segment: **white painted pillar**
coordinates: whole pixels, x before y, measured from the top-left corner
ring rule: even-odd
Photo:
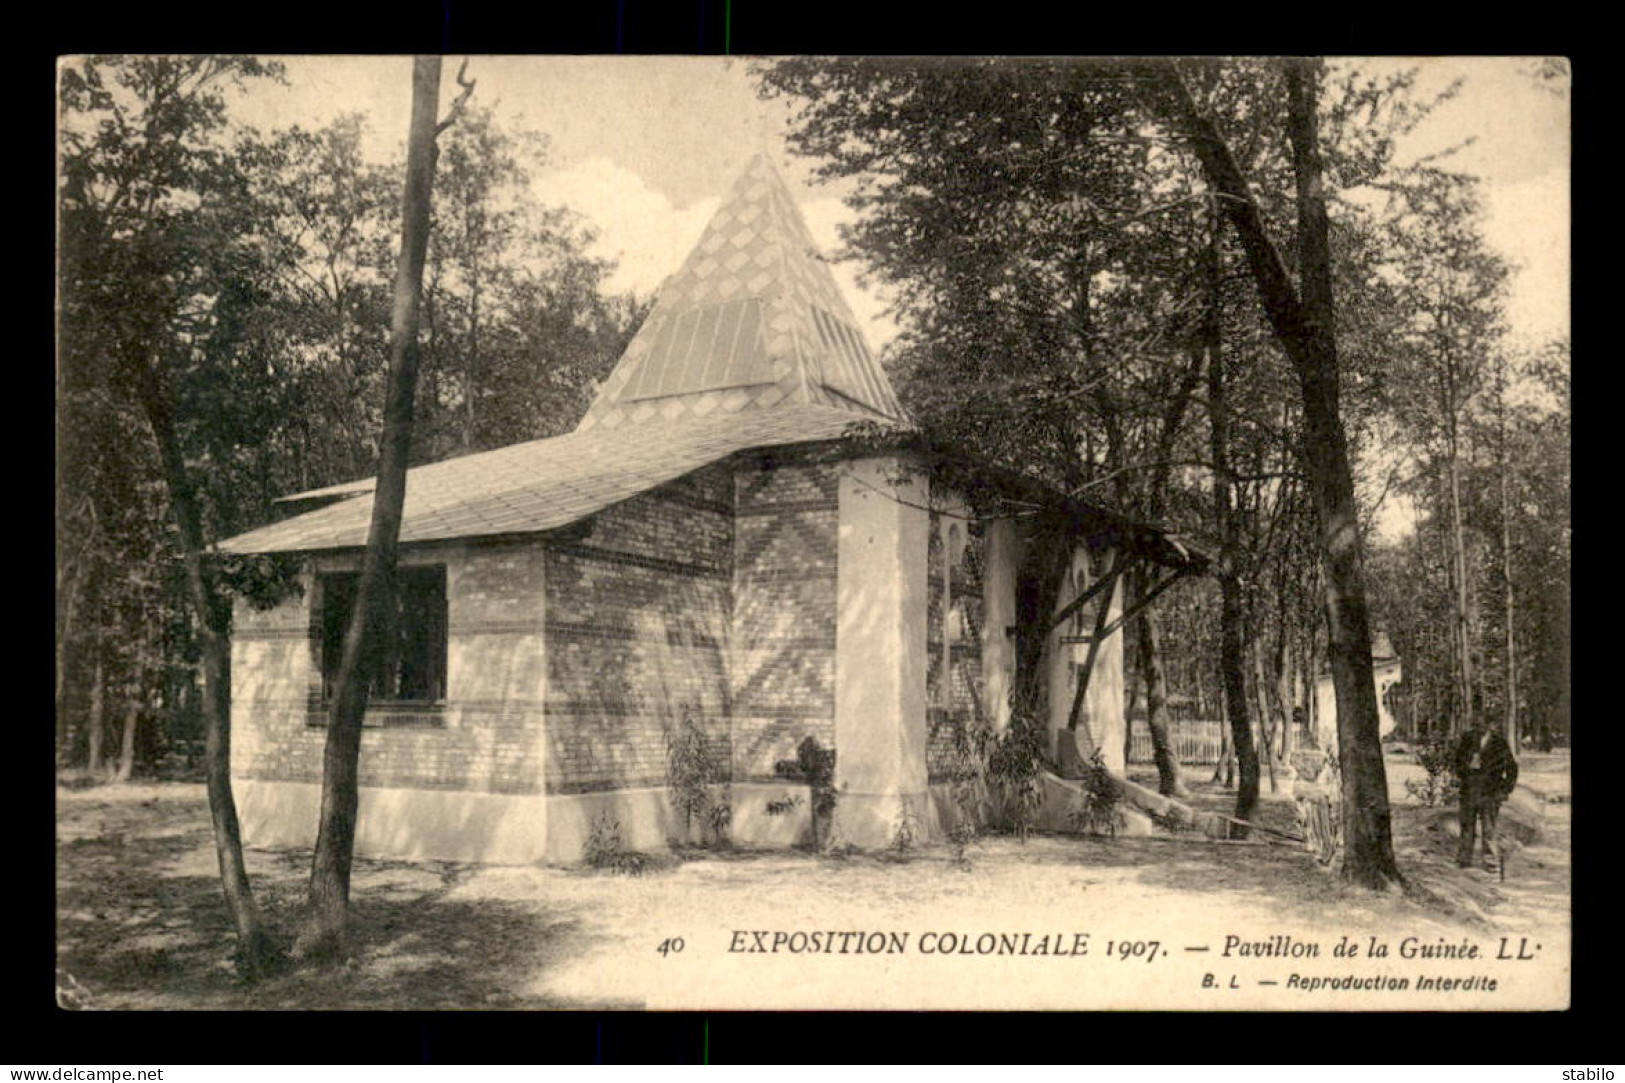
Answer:
[[[839,488],[835,705],[837,803],[835,813],[836,832],[842,841],[861,848],[881,848],[893,840],[908,807],[917,838],[927,834],[930,813],[927,791],[926,639],[927,587],[926,566],[929,526],[927,483],[921,478],[898,479],[899,460],[889,457],[853,461],[844,466]]]
[[[1126,769],[1123,745],[1126,726],[1123,639],[1121,628],[1104,640],[1097,651],[1090,680],[1080,712],[1075,738],[1079,757],[1087,761],[1098,746],[1105,766],[1120,774]],[[1052,748],[1058,752],[1065,735],[1076,690],[1079,670],[1089,654],[1089,643],[1065,643],[1062,638],[1093,635],[1100,601],[1097,597],[1052,632],[1046,646],[1046,668]],[[1110,550],[1089,551],[1081,546],[1074,551],[1068,577],[1056,601],[1056,613],[1065,608],[1109,569],[1113,554]],[[1124,585],[1121,579],[1112,594],[1107,617],[1108,625],[1122,615]]]
[[[1126,732],[1125,671],[1124,662],[1125,630],[1120,627],[1102,643],[1096,657],[1082,712],[1088,720],[1090,734],[1100,749],[1107,768],[1120,775],[1125,771],[1124,743]],[[1121,618],[1127,581],[1120,578],[1108,608],[1108,625]],[[1103,574],[1114,556],[1113,552],[1101,550],[1093,553],[1095,574]]]

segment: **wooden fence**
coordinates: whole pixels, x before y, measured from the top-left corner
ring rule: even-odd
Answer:
[[[1217,720],[1179,720],[1170,724],[1168,728],[1175,756],[1181,764],[1212,765],[1218,762],[1222,741],[1221,735],[1222,723]],[[1128,761],[1135,764],[1154,763],[1151,735],[1142,718],[1133,721],[1133,729]]]
[[[1212,765],[1217,763],[1222,745],[1221,731],[1223,723],[1217,720],[1177,720],[1169,724],[1169,733],[1178,763],[1190,765]],[[1134,719],[1128,761],[1134,764],[1154,764],[1152,741],[1143,719]],[[1304,726],[1300,725],[1295,728],[1295,748],[1299,750],[1313,750],[1316,746],[1314,735]],[[1255,726],[1254,733],[1255,742],[1260,742],[1260,737]]]

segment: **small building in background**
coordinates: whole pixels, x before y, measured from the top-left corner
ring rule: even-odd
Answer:
[[[1394,733],[1406,734],[1409,728],[1400,726],[1402,716],[1406,713],[1403,692],[1403,668],[1386,633],[1378,631],[1373,637],[1372,658],[1378,703],[1380,736],[1385,739]],[[1316,702],[1315,735],[1318,746],[1327,749],[1337,747],[1336,731],[1337,719],[1336,697],[1330,673],[1326,672],[1317,677],[1315,687]]]

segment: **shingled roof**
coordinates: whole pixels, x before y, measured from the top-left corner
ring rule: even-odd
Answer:
[[[655,421],[766,409],[786,403],[823,405],[871,418],[900,419],[904,414],[886,376],[873,355],[786,187],[765,156],[753,158],[713,217],[681,269],[663,285],[653,309],[579,425],[580,432],[600,427],[625,428]]]
[[[850,411],[806,404],[788,404],[774,410],[657,423],[631,431],[595,429],[464,456],[410,470],[399,541],[409,543],[545,531],[563,526],[745,449],[841,438],[859,420]],[[238,553],[309,551],[364,546],[371,521],[371,479],[299,495],[353,497],[222,542],[221,550]]]

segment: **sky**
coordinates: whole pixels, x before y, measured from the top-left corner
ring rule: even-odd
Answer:
[[[649,293],[677,269],[724,193],[753,153],[768,153],[792,188],[817,242],[829,252],[839,246],[837,226],[850,219],[838,189],[812,183],[807,163],[790,155],[784,141],[789,106],[759,98],[744,59],[664,57],[480,57],[469,61],[478,97],[515,126],[546,133],[552,144],[548,161],[533,173],[537,199],[574,206],[600,230],[599,252],[620,264],[610,287]],[[1570,121],[1568,87],[1534,80],[1528,58],[1364,58],[1358,64],[1369,69],[1420,68],[1419,87],[1426,93],[1462,79],[1458,95],[1438,108],[1398,150],[1403,159],[1471,141],[1449,161],[1484,180],[1487,239],[1515,267],[1508,309],[1515,342],[1532,345],[1568,330]],[[316,127],[344,111],[368,114],[373,152],[381,156],[403,143],[408,117],[411,60],[403,57],[287,57],[288,87],[259,86],[232,107],[238,117],[267,127],[295,122]],[[849,262],[834,267],[875,348],[884,346],[896,329],[883,315],[884,300],[858,285],[858,268]],[[446,61],[441,96],[451,102],[459,57]]]
[[[610,288],[649,294],[678,269],[728,188],[754,154],[768,154],[790,187],[815,239],[827,254],[839,248],[838,226],[851,220],[838,188],[813,183],[809,163],[790,154],[785,141],[790,106],[758,96],[745,59],[664,57],[478,57],[470,59],[468,75],[477,82],[476,97],[515,128],[544,132],[551,142],[548,160],[532,170],[535,197],[544,203],[569,205],[587,217],[600,233],[595,253],[617,261]],[[1419,91],[1428,96],[1460,80],[1458,93],[1438,107],[1396,150],[1400,162],[1462,145],[1447,163],[1484,181],[1486,241],[1513,266],[1507,310],[1512,346],[1531,348],[1569,331],[1571,102],[1568,80],[1536,80],[1530,58],[1361,58],[1347,61],[1375,73],[1416,67]],[[403,146],[409,113],[411,59],[402,57],[287,57],[288,86],[260,84],[232,103],[234,116],[262,127],[324,124],[344,111],[368,115],[370,152],[380,159]],[[884,297],[863,286],[855,260],[833,263],[832,270],[877,351],[896,334]],[[1382,535],[1393,539],[1410,528],[1414,509],[1392,497],[1378,515]],[[442,114],[458,91],[455,78],[461,58],[449,57],[442,76]]]

